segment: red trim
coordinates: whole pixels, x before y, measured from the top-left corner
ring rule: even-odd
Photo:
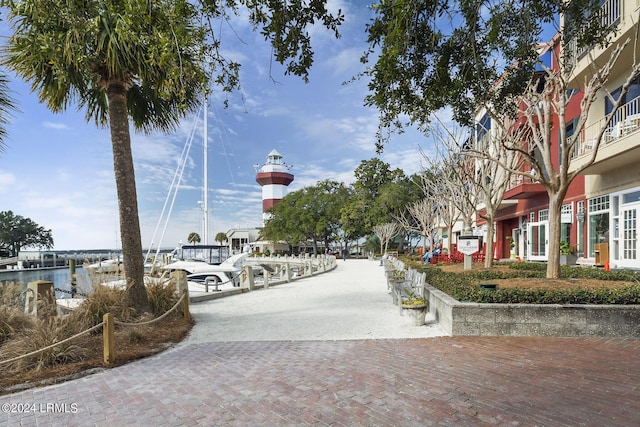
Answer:
[[[265,212],[273,207],[279,202],[282,200],[280,199],[263,199],[263,212]]]
[[[256,175],[256,180],[261,186],[273,184],[279,185],[283,185],[287,186],[294,180],[294,176],[292,174],[280,172],[261,172]]]

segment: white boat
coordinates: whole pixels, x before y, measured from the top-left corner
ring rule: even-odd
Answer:
[[[242,271],[245,259],[248,257],[249,253],[243,253],[229,257],[220,263],[210,262],[211,258],[207,256],[207,245],[199,245],[196,249],[203,249],[200,253],[191,249],[195,247],[182,247],[187,249],[179,259],[162,267],[163,270],[174,271],[185,271],[188,281],[203,284],[207,284],[218,286],[229,283],[233,286],[240,286],[240,275]],[[185,253],[195,255],[192,257],[185,257]]]
[[[90,264],[86,263],[82,267],[88,271],[100,273],[115,273],[119,272],[122,268],[122,261],[117,258],[115,259],[109,259],[100,261],[96,263],[92,263]]]

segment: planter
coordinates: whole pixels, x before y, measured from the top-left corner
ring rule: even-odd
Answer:
[[[560,257],[560,264],[563,265],[575,265],[577,261],[577,255],[570,254],[566,255],[561,254]]]
[[[390,281],[390,292],[392,296],[394,305],[398,305],[400,303],[402,296],[406,297],[404,290],[405,290],[405,280],[400,280],[398,281]]]
[[[423,304],[416,305],[412,304],[400,304],[401,314],[405,320],[405,323],[411,326],[421,326],[425,324],[425,320],[427,311],[427,303]]]

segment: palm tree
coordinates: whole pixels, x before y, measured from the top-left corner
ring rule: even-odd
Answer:
[[[218,232],[215,237],[215,241],[219,242],[222,246],[222,243],[228,240],[227,235],[223,232]]]
[[[8,122],[9,116],[10,118],[10,113],[16,109],[14,99],[10,96],[10,92],[7,84],[7,80],[6,75],[0,74],[0,153],[5,149],[6,130],[4,127]]]
[[[60,112],[75,103],[86,112],[86,119],[95,121],[96,125],[110,128],[119,211],[122,246],[129,302],[138,311],[147,310],[149,306],[143,279],[143,258],[129,126],[130,120],[136,130],[148,133],[154,130],[172,131],[185,115],[197,106],[208,77],[203,67],[205,50],[204,32],[191,24],[197,10],[186,0],[157,0],[153,2],[129,0],[100,0],[89,2],[73,0],[4,0],[14,31],[5,45],[3,63],[31,84],[31,88],[52,111]]]
[[[198,233],[195,232],[191,232],[188,236],[187,240],[189,244],[200,243],[201,241],[201,239]]]

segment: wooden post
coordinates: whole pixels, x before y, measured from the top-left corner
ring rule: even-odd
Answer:
[[[180,296],[185,295],[182,302],[183,316],[190,321],[191,317],[189,307],[189,298],[188,283],[186,275],[184,271],[177,270],[170,273],[170,280],[175,280],[176,286],[177,291]]]
[[[184,289],[182,290],[182,294],[184,297],[182,302],[183,316],[184,318],[190,321],[191,319],[189,304],[189,296],[188,289]]]
[[[184,290],[188,290],[188,284],[185,272],[180,270],[175,270],[170,273],[170,280],[175,280],[176,285],[176,289],[180,295]]]
[[[115,360],[114,345],[114,319],[112,313],[107,313],[103,315],[103,356],[104,364],[107,366],[111,365]]]
[[[264,289],[268,289],[269,287],[269,271],[265,268],[263,268],[263,287]]]
[[[54,284],[50,281],[40,280],[28,283],[28,290],[25,306],[25,312],[26,312],[32,315],[36,315],[39,308],[43,309],[48,306],[53,306],[54,308],[56,303],[55,299]]]
[[[285,263],[285,272],[286,282],[291,282],[291,277],[292,279],[291,272],[291,267],[289,263]]]
[[[242,276],[244,279],[243,287],[247,287],[250,291],[255,289],[255,284],[253,271],[253,267],[249,265],[245,265],[244,267],[243,265],[243,272]]]
[[[69,272],[71,280],[71,294],[72,298],[76,296],[77,290],[77,279],[75,275],[76,273],[76,260],[72,258],[70,259],[69,260]]]

